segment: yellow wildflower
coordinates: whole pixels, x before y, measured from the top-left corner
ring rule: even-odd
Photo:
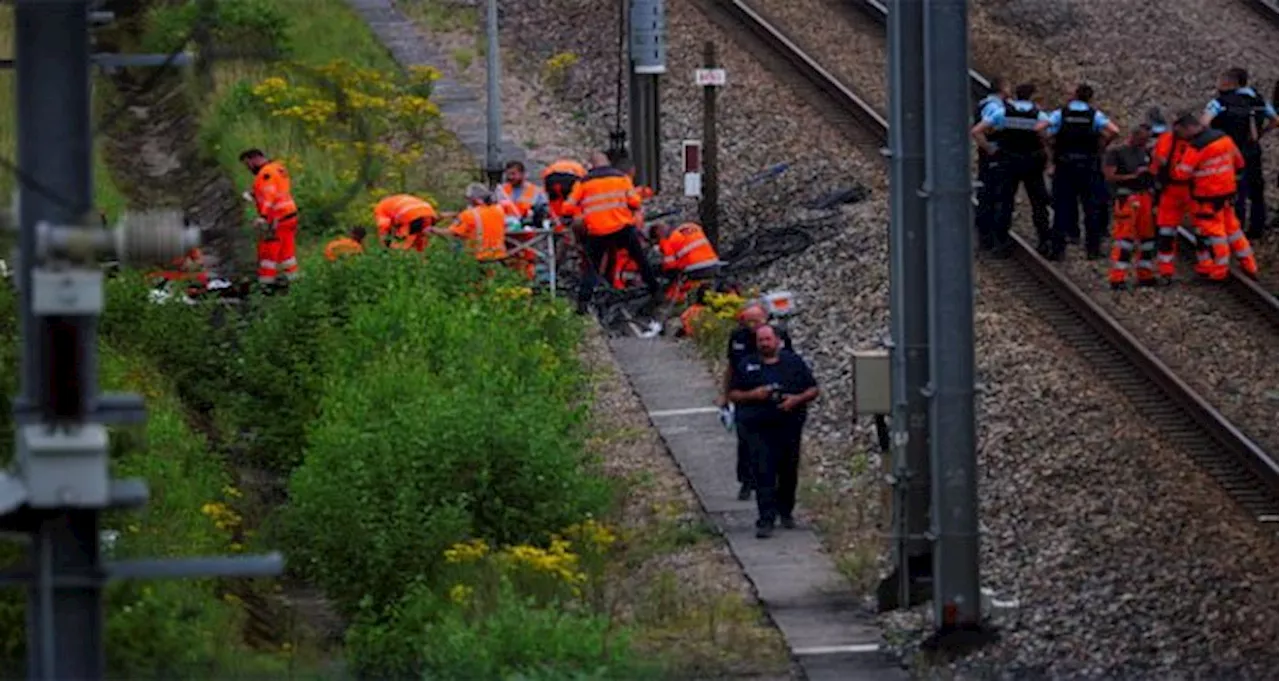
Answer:
[[[459,604],[463,604],[469,601],[474,592],[473,588],[464,584],[455,584],[449,591],[449,599],[453,602]]]
[[[483,558],[488,554],[489,550],[487,543],[480,539],[473,539],[466,542],[455,544],[444,552],[447,563],[465,563],[478,561]]]

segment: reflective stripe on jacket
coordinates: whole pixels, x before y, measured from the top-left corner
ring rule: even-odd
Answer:
[[[660,241],[659,247],[663,255],[663,267],[668,270],[681,271],[719,264],[718,256],[701,227],[694,223],[686,223],[672,231],[667,238]]]

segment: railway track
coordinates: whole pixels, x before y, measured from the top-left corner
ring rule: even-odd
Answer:
[[[1273,22],[1280,19],[1280,9],[1276,0],[1244,0],[1248,5],[1263,16]]]
[[[1015,233],[1015,257],[1005,261],[985,261],[1004,285],[1021,295],[1103,376],[1133,403],[1140,413],[1222,485],[1235,501],[1259,520],[1274,522],[1277,504],[1278,468],[1275,460],[1213,407],[1053,265],[1038,255],[1032,246]],[[771,54],[764,63],[786,80],[820,92],[819,106],[840,107],[840,117],[853,119],[883,145],[887,140],[888,123],[882,115],[832,74],[744,0],[697,0],[697,4],[715,21],[730,30],[734,36],[746,35]],[[877,0],[866,0],[865,12],[873,16],[877,8],[888,10]],[[981,76],[971,71],[976,87],[988,85]]]
[[[1280,307],[1277,298],[1256,282],[1245,275],[1233,266],[1228,279],[1226,288],[1235,299],[1265,317],[1269,327],[1275,327],[1280,321]],[[841,0],[843,5],[883,25],[887,23],[888,11],[887,5],[881,0]],[[969,69],[971,88],[975,101],[992,92],[990,81],[975,70]],[[1184,259],[1193,260],[1195,251],[1195,239],[1187,230],[1180,229],[1179,234],[1183,241],[1183,248],[1179,249]],[[1267,5],[1275,9],[1275,0],[1246,0],[1255,5]]]

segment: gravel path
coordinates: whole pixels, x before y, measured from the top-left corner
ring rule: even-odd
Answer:
[[[966,663],[971,676],[1000,666],[1031,670],[1053,663],[1056,674],[1083,673],[1090,669],[1117,670],[1124,659],[1147,665],[1168,679],[1175,669],[1209,673],[1208,660],[1250,659],[1255,677],[1275,668],[1275,566],[1268,558],[1275,541],[1243,520],[1215,486],[1166,445],[1020,302],[1002,292],[985,267],[978,270],[979,378],[989,386],[979,405],[985,546],[984,580],[1003,593],[1024,599],[1024,620],[1006,632],[1006,642]],[[671,142],[667,157],[676,160],[679,139],[699,137],[701,93],[687,76],[698,65],[703,40],[715,40],[731,79],[721,98],[722,167],[725,175],[725,233],[731,238],[749,228],[760,211],[779,213],[824,189],[860,182],[874,190],[868,201],[841,208],[842,224],[819,235],[821,245],[757,274],[753,280],[769,287],[783,285],[800,294],[806,312],[792,324],[798,346],[812,360],[827,391],[813,418],[815,445],[836,453],[871,440],[869,424],[850,427],[849,350],[875,344],[887,331],[887,248],[884,163],[874,150],[849,143],[688,3],[668,4],[669,74],[664,85],[663,137]],[[588,140],[602,140],[612,123],[615,64],[609,46],[616,31],[616,9],[562,0],[505,3],[506,48],[535,70],[551,54],[569,50],[583,56],[560,92],[538,101],[568,114],[576,131],[587,125]],[[793,167],[777,181],[746,194],[733,185],[770,164],[786,161]],[[831,456],[816,455],[823,473],[837,479],[848,477]],[[675,167],[667,167],[663,186],[678,187]],[[511,75],[532,84],[534,74]],[[1122,608],[1111,602],[1128,593]]]

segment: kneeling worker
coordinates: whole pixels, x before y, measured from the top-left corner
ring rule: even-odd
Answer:
[[[420,252],[425,251],[427,230],[435,224],[438,217],[433,207],[426,201],[418,197],[406,194],[398,194],[383,198],[375,206],[373,210],[380,241],[387,247],[398,250],[416,250]]]
[[[506,258],[506,214],[502,207],[493,202],[491,192],[484,184],[472,183],[467,188],[465,194],[469,207],[459,213],[452,225],[447,229],[433,228],[429,231],[448,237],[462,239],[480,262],[494,262]]]
[[[1151,158],[1148,148],[1150,125],[1143,123],[1135,127],[1124,144],[1107,151],[1103,165],[1104,175],[1113,190],[1113,214],[1110,283],[1113,289],[1121,289],[1126,285],[1128,271],[1131,266],[1135,243],[1139,244],[1139,255],[1137,265],[1137,278],[1139,285],[1152,285],[1157,281],[1155,259],[1157,254],[1156,233],[1153,221]]]
[[[344,256],[364,253],[363,240],[367,234],[367,230],[361,226],[355,226],[346,235],[340,236],[327,243],[324,252],[324,256],[328,262],[333,262]]]
[[[675,302],[682,302],[689,291],[696,286],[698,280],[714,279],[722,263],[700,225],[690,222],[674,228],[668,225],[659,225],[655,230],[659,248],[663,256],[663,270],[677,274],[667,292],[667,299]]]

